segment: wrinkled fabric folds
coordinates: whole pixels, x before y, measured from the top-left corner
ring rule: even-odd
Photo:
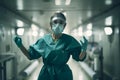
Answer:
[[[34,44],[29,47],[29,54],[32,60],[33,59],[37,59],[41,57],[43,58],[43,62],[44,64],[41,70],[39,75],[38,80],[67,80],[65,79],[69,80],[73,80],[72,72],[68,65],[67,64],[68,61],[70,57],[71,54],[73,56],[71,57],[77,61],[81,61],[79,59],[79,55],[81,51],[81,47],[79,43],[72,37],[68,35],[64,34],[56,41],[53,40],[51,34],[48,34],[46,35],[42,38],[41,38]]]

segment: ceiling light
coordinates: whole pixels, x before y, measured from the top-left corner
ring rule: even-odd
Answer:
[[[61,0],[55,0],[55,4],[57,5],[61,5]]]
[[[23,10],[23,0],[17,0],[17,6],[19,10]]]
[[[107,5],[111,5],[112,4],[112,0],[105,0],[105,4]]]
[[[72,0],[66,0],[65,5],[70,5],[71,1]]]
[[[38,33],[35,29],[32,33],[32,34],[34,37],[38,36]]]
[[[24,28],[18,28],[17,31],[18,36],[19,35],[23,35],[24,33]]]
[[[58,5],[63,5],[63,4],[66,5],[70,5],[71,1],[72,0],[65,0],[67,1],[63,0],[55,0],[55,4]],[[64,3],[65,3],[66,4],[64,4]]]
[[[87,30],[86,32],[86,36],[92,36],[92,30]]]
[[[17,26],[19,27],[23,27],[23,22],[21,20],[17,20]]]
[[[39,36],[42,36],[40,37],[44,36],[45,33],[43,29],[40,29],[39,33],[40,31]]]
[[[92,23],[90,23],[87,25],[87,29],[90,30],[92,29]]]
[[[112,16],[110,16],[106,18],[105,21],[105,25],[112,25]]]
[[[88,10],[87,15],[89,17],[93,16],[92,15],[92,14],[91,10]]]
[[[38,27],[34,24],[31,25],[32,30],[38,30]]]
[[[111,35],[113,32],[111,27],[105,27],[104,30],[106,35]]]

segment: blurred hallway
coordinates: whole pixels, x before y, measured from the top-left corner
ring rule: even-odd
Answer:
[[[63,23],[66,25],[65,30],[62,32],[75,38],[79,43],[83,36],[84,36],[88,39],[87,56],[86,60],[83,62],[77,62],[71,59],[70,59],[68,64],[71,68],[73,72],[74,80],[120,80],[120,0],[11,0],[0,0],[0,80],[37,80],[38,75],[43,64],[38,62],[39,60],[35,62],[35,66],[33,65],[31,70],[31,64],[34,64],[34,60],[30,60],[26,58],[26,57],[18,46],[16,45],[14,40],[15,36],[19,36],[22,40],[23,44],[27,50],[29,47],[35,43],[40,39],[47,34],[52,34],[53,32],[50,18],[54,13],[59,12],[63,13],[65,15],[66,19],[67,20]],[[27,68],[29,72],[29,75],[23,74],[22,74]],[[65,42],[72,40],[70,39]],[[97,79],[93,79],[93,78],[97,78]],[[98,79],[99,76],[100,79]],[[55,22],[57,21],[52,21]],[[105,78],[103,79],[100,78]]]

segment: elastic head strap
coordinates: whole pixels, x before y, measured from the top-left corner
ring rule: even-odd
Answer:
[[[63,18],[59,17],[55,17],[51,20],[53,21],[57,20],[61,20],[65,22],[65,20]]]

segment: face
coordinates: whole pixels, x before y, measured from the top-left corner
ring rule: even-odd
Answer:
[[[51,28],[53,33],[57,35],[57,34],[61,34],[63,31],[66,23],[64,22],[66,21],[61,18],[53,18],[51,22]]]

